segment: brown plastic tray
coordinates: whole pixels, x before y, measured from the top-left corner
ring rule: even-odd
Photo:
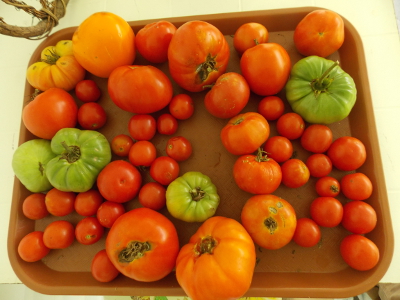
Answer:
[[[340,60],[341,67],[353,77],[358,90],[357,101],[349,117],[338,123],[330,125],[335,138],[345,135],[355,136],[365,143],[368,157],[366,163],[358,170],[369,176],[374,186],[373,195],[367,201],[375,208],[378,218],[377,227],[366,236],[373,240],[380,249],[380,262],[371,271],[359,272],[348,267],[339,254],[340,240],[349,233],[340,226],[333,228],[322,228],[322,240],[317,246],[310,248],[299,247],[293,241],[281,249],[273,251],[257,247],[257,255],[259,262],[256,266],[252,284],[245,296],[296,297],[320,297],[343,298],[363,293],[378,283],[388,269],[393,253],[394,241],[380,152],[362,42],[356,29],[345,19],[345,42],[338,52],[332,54],[330,58]],[[16,274],[23,283],[35,291],[46,294],[83,295],[146,295],[183,296],[184,292],[177,283],[174,273],[159,281],[151,283],[137,282],[121,275],[111,282],[106,284],[97,282],[90,273],[90,263],[95,253],[104,247],[105,238],[90,246],[81,245],[75,241],[71,247],[63,250],[53,250],[41,261],[33,263],[22,262],[17,253],[17,246],[22,237],[33,230],[44,230],[45,226],[56,219],[66,219],[76,224],[81,217],[74,213],[63,218],[48,217],[36,222],[27,219],[22,212],[22,201],[30,194],[16,178],[13,193],[8,240],[9,259]],[[236,157],[225,150],[220,142],[219,131],[228,121],[212,117],[205,109],[203,103],[205,92],[189,93],[195,101],[195,113],[189,120],[179,121],[179,128],[175,136],[182,135],[191,140],[194,150],[192,158],[180,164],[181,174],[190,170],[200,171],[211,177],[221,197],[221,202],[216,214],[240,220],[240,212],[245,202],[251,195],[242,191],[235,185],[232,175],[232,167]],[[231,57],[228,71],[239,71],[239,58],[232,46],[232,36],[240,25],[247,22],[258,22],[265,25],[270,33],[269,41],[279,43],[288,50],[293,64],[302,57],[295,50],[292,37],[297,23],[315,7],[298,8],[183,17],[167,19],[178,27],[186,21],[197,19],[212,23],[222,31],[231,46]],[[131,114],[116,107],[107,95],[107,79],[100,79],[88,74],[87,78],[94,79],[99,85],[103,93],[99,103],[104,106],[108,114],[108,123],[101,131],[110,141],[115,134],[128,133],[127,124]],[[298,217],[309,217],[309,205],[317,195],[314,189],[316,178],[311,178],[308,184],[298,189],[290,189],[282,186],[274,193],[289,201],[294,207]],[[32,56],[29,64],[39,60],[41,50],[48,45],[54,45],[58,40],[71,38],[76,27],[59,30],[42,42]],[[168,216],[177,227],[181,245],[185,244],[200,224],[185,223],[172,218],[165,209],[161,212]],[[170,136],[157,135],[153,140],[159,155],[165,155],[165,144]],[[19,143],[35,138],[21,123]],[[244,111],[256,110],[257,104],[262,97],[252,95]],[[293,141],[298,158],[305,160],[310,154],[303,150],[298,141]],[[157,20],[129,22],[135,33],[146,24]],[[34,90],[27,82],[23,104],[27,102]],[[127,204],[127,209],[139,207],[138,200],[134,199]],[[345,173],[334,169],[331,174],[339,180]],[[134,64],[149,64],[144,59],[138,56]],[[173,82],[175,93],[187,93]],[[276,134],[275,122],[270,122],[271,136]],[[158,66],[169,76],[168,68],[166,63]],[[150,181],[148,174],[144,174],[144,181]],[[345,203],[346,199],[339,195],[340,200]],[[282,91],[279,96],[286,99]],[[286,111],[291,111],[287,105]]]

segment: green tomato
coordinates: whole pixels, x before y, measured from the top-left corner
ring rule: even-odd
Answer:
[[[340,121],[348,116],[354,105],[356,100],[357,92],[354,81],[351,76],[339,67],[337,62],[316,56],[309,56],[298,61],[292,68],[290,78],[286,85],[286,97],[294,112],[302,116],[304,120],[310,123],[329,124]]]
[[[34,193],[44,192],[50,190],[52,187],[46,175],[46,166],[49,161],[55,157],[55,155],[52,151],[50,141],[42,139],[33,139],[21,144],[14,153],[12,160],[12,167],[16,176],[28,190]]]
[[[187,172],[170,183],[167,188],[166,195],[166,205],[168,210],[173,217],[188,222],[202,222],[214,215],[216,211],[220,201],[216,186],[212,183],[209,177],[199,172]]]
[[[46,172],[48,178],[51,184],[56,188],[62,191],[83,192],[91,189],[96,180],[99,173],[111,160],[111,149],[108,141],[102,133],[90,130],[82,130],[75,128],[65,128],[58,131],[51,141],[51,147],[53,152],[57,154],[55,158],[49,161],[47,165]]]

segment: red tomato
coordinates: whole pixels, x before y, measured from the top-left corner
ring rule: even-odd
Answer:
[[[75,210],[79,215],[86,216],[92,216],[96,214],[98,209],[104,200],[99,191],[97,190],[93,190],[93,189],[85,192],[81,192],[77,194],[76,199],[74,204]]]
[[[77,83],[75,87],[75,93],[78,99],[84,102],[93,102],[97,101],[100,97],[101,96],[101,92],[98,86],[95,81],[91,80],[87,79],[89,80],[83,80]]]
[[[328,176],[325,176],[318,179],[315,185],[315,188],[318,195],[322,197],[336,197],[340,192],[340,184],[338,180],[332,177]]]
[[[309,156],[306,161],[306,164],[310,172],[310,175],[314,177],[323,177],[328,175],[332,170],[332,163],[330,159],[327,155],[320,153],[316,153]]]
[[[231,154],[238,155],[250,154],[257,150],[268,138],[270,133],[270,128],[266,119],[260,114],[253,112],[249,112],[235,116],[229,120],[227,124],[222,128],[220,135],[223,145]]]
[[[242,75],[234,72],[229,72],[221,75],[211,89],[206,95],[204,101],[205,106],[208,112],[214,116],[220,118],[231,118],[240,113],[249,101],[250,91],[248,84]]]
[[[48,139],[52,139],[55,134],[62,128],[71,128],[76,126],[77,120],[78,108],[72,96],[67,92],[59,88],[51,88],[36,96],[34,100],[29,102],[23,109],[22,116],[23,122],[28,130],[39,138]]]
[[[225,73],[228,63],[230,55],[229,46],[223,34],[216,27],[209,23],[202,21],[189,21],[180,26],[176,31],[170,43],[168,50],[168,54],[169,70],[172,77],[180,87],[192,92],[196,92],[203,91],[203,86],[213,84],[221,74]]]
[[[281,116],[283,115],[285,107],[283,102],[282,99],[276,96],[267,96],[262,99],[259,103],[257,108],[257,112],[264,116],[268,121],[276,120]]]
[[[29,262],[33,262],[38,261],[45,257],[51,250],[47,247],[46,247],[43,241],[43,231],[33,231],[24,236],[19,243],[17,250],[20,257],[25,261]]]
[[[105,125],[107,121],[107,114],[102,106],[95,102],[89,102],[84,104],[79,108],[78,113],[78,122],[80,126],[84,129],[91,130],[95,130],[99,129]]]
[[[281,167],[282,175],[282,183],[286,186],[290,188],[297,188],[302,186],[308,182],[310,175],[310,173],[305,163],[298,159],[293,158],[284,162]]]
[[[189,95],[185,94],[179,94],[174,96],[169,104],[169,112],[170,112],[172,116],[179,120],[184,120],[189,118],[193,115],[194,111],[194,106],[192,98]]]
[[[137,32],[135,39],[137,49],[141,55],[151,63],[162,63],[168,61],[168,48],[171,40],[176,30],[176,26],[167,21],[156,21],[158,22],[153,22],[146,25]]]
[[[149,114],[160,110],[168,105],[171,100],[173,93],[172,85],[168,77],[159,69],[151,65],[145,66],[136,65],[132,66],[125,65],[117,68],[113,70],[108,80],[108,90],[110,97],[115,104],[122,109],[129,112],[139,114]]]
[[[179,136],[171,138],[167,141],[166,149],[166,152],[168,156],[174,159],[179,162],[179,161],[183,161],[188,159],[191,156],[192,152],[192,146],[189,140],[188,141],[185,137]]]
[[[276,162],[281,163],[286,161],[292,157],[293,153],[293,146],[290,140],[285,137],[281,136],[274,136],[267,139],[267,140],[263,147],[265,152],[267,152],[268,156],[276,161]]]
[[[157,125],[157,130],[160,134],[171,135],[175,133],[177,131],[178,127],[178,121],[170,114],[166,113],[161,115],[160,115],[157,120],[156,127]]]
[[[142,178],[140,173],[133,165],[128,162],[121,160],[117,160],[109,163],[106,167],[102,169],[97,178],[97,184],[99,191],[103,197],[107,200],[115,202],[122,203],[126,202],[134,198],[137,194],[140,188],[142,182]]]
[[[366,150],[364,145],[359,139],[349,136],[343,136],[335,140],[328,149],[327,154],[331,160],[334,167],[340,170],[345,171],[350,171],[355,170],[363,165],[366,159]]]
[[[107,228],[111,228],[111,227],[118,217],[125,213],[125,207],[120,203],[109,201],[104,201],[100,206],[97,212],[96,216],[99,222],[102,226]]]
[[[45,217],[49,214],[45,203],[45,199],[46,195],[41,193],[34,193],[25,198],[25,199],[22,206],[23,214],[28,218],[33,220],[37,220],[41,219]]]
[[[291,66],[290,58],[286,50],[280,45],[276,43],[263,43],[250,48],[243,53],[240,62],[240,67],[242,75],[244,76],[250,87],[251,91],[261,96],[267,96],[274,95],[283,89],[289,77]]]
[[[340,201],[335,198],[331,197],[319,197],[314,199],[310,207],[310,211],[311,217],[319,226],[326,227],[334,227],[340,224],[342,220],[343,214],[343,207]]]
[[[150,115],[146,114],[142,115],[138,114],[131,117],[128,123],[128,129],[130,136],[134,139],[138,141],[145,140],[151,140],[154,136],[157,130],[156,121],[154,117]]]
[[[46,193],[45,201],[46,207],[49,213],[55,216],[65,216],[73,212],[75,208],[74,207],[76,196],[75,192],[67,192],[61,191],[55,188]]]
[[[129,211],[117,219],[107,235],[106,244],[106,251],[111,261],[118,270],[126,276],[135,280],[143,282],[151,282],[159,280],[165,277],[174,269],[179,249],[179,241],[177,232],[172,222],[165,216],[153,210],[146,208],[138,208]]]
[[[357,270],[362,271],[366,271],[371,269],[376,266],[379,261],[380,256],[378,248],[374,242],[367,238],[361,235],[351,234],[343,239],[340,246],[340,252],[342,257],[347,264],[351,267]]]
[[[343,206],[343,218],[341,223],[344,228],[349,231],[356,234],[365,234],[370,232],[376,227],[377,219],[377,215],[375,210],[372,206],[367,203],[363,201],[350,201]]]
[[[78,242],[84,245],[91,245],[99,241],[102,237],[104,233],[104,228],[100,223],[96,217],[86,217],[84,218],[78,222],[75,228],[75,236]]]
[[[250,22],[251,23],[246,23],[240,26],[236,31],[233,38],[233,44],[236,51],[241,55],[248,49],[255,46],[259,44],[268,42],[269,33],[266,27],[260,23]]]
[[[276,127],[279,134],[291,140],[293,140],[301,137],[305,129],[305,123],[303,119],[299,114],[292,112],[283,114],[277,121],[276,126]]]
[[[301,218],[297,220],[297,222],[296,229],[293,236],[293,241],[300,246],[305,247],[312,247],[316,245],[320,241],[321,237],[321,231],[319,227],[312,219],[308,218]]]
[[[102,282],[109,282],[115,279],[120,273],[112,263],[107,254],[105,249],[103,249],[96,253],[91,263],[91,271],[92,275],[97,281]]]
[[[170,157],[166,156],[161,156],[156,158],[153,162],[150,167],[150,174],[153,179],[163,185],[167,185],[177,178],[179,175],[180,169],[179,165],[176,160]]]
[[[139,201],[143,207],[146,207],[155,210],[159,210],[166,206],[166,189],[164,186],[157,182],[150,182],[143,185],[143,186],[139,192]]]
[[[133,165],[137,167],[142,166],[149,167],[156,158],[157,154],[155,146],[151,142],[143,140],[144,141],[139,141],[134,144],[131,148],[128,155],[129,159],[129,160]]]
[[[51,223],[45,228],[43,236],[43,241],[46,247],[50,249],[64,249],[70,246],[74,242],[75,238],[75,233],[74,226],[70,222],[63,220],[58,220]]]
[[[131,137],[125,134],[119,134],[113,138],[110,145],[113,153],[121,157],[124,157],[128,156],[130,149],[134,143],[134,142]]]
[[[357,172],[358,173],[353,173],[345,175],[341,180],[342,191],[344,195],[348,198],[352,200],[366,200],[372,195],[373,187],[371,180],[365,174]]]
[[[304,131],[300,139],[302,147],[306,150],[315,153],[323,153],[327,151],[331,144],[333,139],[333,135],[331,130],[327,125],[314,124],[307,127]]]

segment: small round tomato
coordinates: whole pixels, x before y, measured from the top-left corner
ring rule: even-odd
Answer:
[[[380,256],[379,249],[374,242],[367,238],[361,235],[356,234],[352,234],[345,237],[342,241],[340,245],[340,252],[342,257],[347,264],[351,267],[357,270],[362,271],[366,271],[371,269],[376,266],[379,261]]]
[[[83,80],[77,83],[75,87],[75,93],[78,99],[84,102],[93,102],[97,101],[100,97],[101,96],[101,92],[98,86],[95,81],[88,79],[87,80]]]
[[[282,175],[282,183],[286,186],[290,188],[297,188],[302,186],[308,182],[310,175],[308,168],[304,162],[298,159],[293,158],[284,162],[281,167]]]
[[[257,112],[264,116],[266,120],[270,121],[275,120],[276,120],[283,115],[285,108],[284,103],[282,99],[276,96],[267,96],[262,99],[259,103],[257,108]]]
[[[104,228],[100,223],[96,217],[86,217],[84,218],[78,222],[75,228],[75,234],[76,240],[80,243],[84,245],[91,245],[99,241],[102,237],[104,233]]]
[[[73,212],[75,208],[74,207],[76,196],[75,192],[67,192],[61,191],[53,187],[46,195],[45,200],[46,207],[49,213],[55,216],[65,216]]]
[[[233,38],[233,44],[236,51],[241,55],[248,49],[255,46],[259,44],[268,42],[269,33],[266,27],[260,23],[250,22],[251,23],[246,23],[240,26],[236,31]]]
[[[29,262],[33,262],[38,261],[45,257],[51,250],[47,247],[46,247],[43,241],[43,231],[33,231],[24,236],[19,243],[17,250],[20,257],[25,261]]]
[[[316,177],[323,177],[328,175],[332,170],[332,163],[330,159],[327,155],[320,153],[316,153],[309,156],[306,161],[306,164],[309,169],[310,173],[311,176]]]
[[[332,177],[328,176],[325,176],[318,179],[315,185],[315,188],[318,195],[322,197],[336,197],[340,192],[340,184],[338,180]]]
[[[171,135],[175,133],[177,131],[178,127],[178,121],[171,114],[167,113],[161,115],[157,118],[157,122],[156,124],[158,133],[167,135]]]
[[[28,196],[24,199],[22,207],[23,213],[26,217],[33,220],[37,220],[41,219],[45,217],[49,214],[45,203],[45,199],[46,195],[42,193],[35,193]]]
[[[70,222],[63,220],[59,220],[51,222],[45,229],[43,236],[43,241],[46,246],[51,249],[64,249],[70,246],[74,242],[75,238],[75,231],[74,227]]]
[[[138,114],[131,117],[128,123],[128,129],[130,136],[134,139],[138,141],[143,140],[151,140],[154,136],[156,132],[157,128],[156,125],[156,121],[154,117],[150,115],[146,114]]]
[[[354,173],[348,174],[343,177],[340,182],[342,187],[342,191],[345,196],[349,199],[354,200],[366,200],[372,195],[373,187],[372,183],[368,176],[363,173],[358,172]]]
[[[367,156],[365,147],[363,143],[358,139],[354,137],[348,136],[343,136],[333,141],[327,152],[327,154],[331,160],[334,167],[340,170],[345,171],[351,171],[355,170],[363,165],[365,161]]]
[[[142,186],[142,188],[140,189],[138,197],[139,201],[143,207],[146,207],[155,210],[159,210],[166,206],[166,189],[164,186],[157,182],[149,182]]]
[[[292,157],[293,153],[293,146],[290,140],[285,137],[281,136],[273,136],[268,139],[264,145],[264,151],[267,152],[268,156],[273,159],[277,162],[280,163],[284,162],[288,160]]]
[[[131,148],[128,155],[129,160],[134,166],[138,167],[140,166],[149,167],[156,158],[157,154],[156,149],[153,143],[149,142],[150,141],[142,140],[144,141],[139,141],[134,144]]]
[[[76,199],[74,204],[75,210],[79,215],[86,216],[92,216],[96,214],[98,209],[104,200],[99,191],[97,190],[92,189],[85,192],[81,192],[77,194]]]
[[[363,201],[350,201],[343,206],[343,218],[341,223],[344,228],[349,231],[356,234],[365,234],[370,232],[376,227],[377,219],[377,215],[375,209],[369,204]]]
[[[333,197],[319,197],[314,199],[310,207],[310,211],[311,217],[319,226],[326,227],[334,227],[340,224],[342,220],[343,214],[343,206],[340,201]]]
[[[96,254],[92,260],[91,265],[91,273],[92,275],[97,281],[102,282],[109,282],[115,279],[120,273],[112,263],[107,254],[105,249],[103,249],[96,253]]]
[[[167,141],[166,149],[166,152],[168,156],[174,159],[179,162],[179,161],[183,161],[188,159],[191,156],[192,152],[192,146],[189,140],[182,136],[179,136],[171,138]]]
[[[180,168],[178,162],[172,158],[167,156],[161,156],[156,158],[153,162],[150,167],[150,174],[153,179],[163,185],[167,185],[177,178],[179,176]]]
[[[297,222],[296,229],[293,236],[293,241],[297,244],[302,247],[312,247],[316,245],[320,241],[321,237],[321,231],[319,227],[312,219],[308,218],[301,218],[297,220]]]
[[[129,136],[125,134],[119,134],[112,139],[111,144],[111,149],[113,153],[121,157],[124,157],[128,156],[130,149],[134,143],[133,139]]]
[[[194,105],[193,100],[189,95],[185,94],[180,94],[173,96],[170,103],[169,104],[169,111],[172,116],[179,120],[184,120],[189,118],[193,115],[194,111]]]
[[[293,140],[301,137],[305,129],[305,123],[303,119],[299,114],[292,112],[283,114],[277,121],[276,126],[276,127],[279,134],[291,140]]]
[[[327,151],[331,144],[333,139],[333,135],[331,130],[328,126],[319,124],[312,124],[306,128],[301,136],[300,142],[303,148],[308,151],[315,153],[323,153]]]
[[[96,216],[99,222],[103,227],[107,228],[111,228],[111,227],[118,217],[125,213],[125,207],[120,203],[110,201],[106,201],[102,203],[98,209]]]
[[[89,102],[84,104],[79,108],[78,113],[78,122],[80,126],[84,129],[91,130],[95,130],[99,129],[105,125],[107,121],[107,114],[102,106],[95,102]]]

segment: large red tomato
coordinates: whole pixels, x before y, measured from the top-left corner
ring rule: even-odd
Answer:
[[[230,55],[229,47],[224,36],[216,27],[209,23],[202,21],[189,21],[179,27],[172,38],[168,50],[169,71],[172,77],[181,87],[189,91],[194,92],[202,91],[204,86],[214,83],[220,75],[226,71]]]
[[[130,211],[119,217],[112,226],[108,234],[106,241],[106,250],[109,258],[116,268],[124,275],[138,281],[147,282],[157,281],[168,275],[174,269],[176,260],[179,250],[179,242],[176,229],[171,221],[163,215],[149,208],[138,208]]]

